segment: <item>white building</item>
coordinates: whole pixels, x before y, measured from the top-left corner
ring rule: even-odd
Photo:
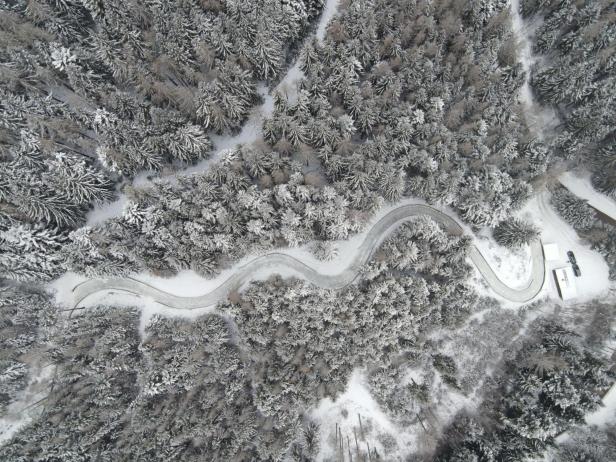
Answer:
[[[544,257],[546,261],[552,261],[559,260],[561,259],[558,246],[556,243],[543,243],[543,249]]]
[[[570,265],[565,267],[557,268],[553,271],[555,279],[559,294],[563,301],[569,300],[576,297],[577,293],[574,274]]]

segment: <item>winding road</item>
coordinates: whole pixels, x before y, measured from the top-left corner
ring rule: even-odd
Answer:
[[[118,291],[151,298],[155,301],[170,308],[188,310],[212,306],[253,278],[258,273],[262,277],[279,273],[284,268],[297,273],[305,280],[319,287],[329,289],[340,289],[350,284],[358,277],[360,268],[369,260],[373,252],[387,236],[391,234],[403,223],[416,216],[428,216],[444,227],[447,232],[453,235],[462,235],[465,231],[454,218],[430,206],[422,204],[408,204],[397,207],[384,216],[374,224],[359,247],[350,265],[340,273],[333,275],[320,273],[310,266],[294,257],[284,253],[274,252],[260,256],[241,266],[236,267],[234,273],[226,280],[213,290],[200,296],[184,297],[171,294],[146,283],[129,277],[112,279],[94,279],[85,281],[73,288],[73,308],[77,306],[91,295],[102,292]],[[476,246],[472,245],[468,256],[495,293],[508,300],[522,303],[533,299],[542,288],[545,277],[545,268],[541,244],[538,240],[531,243],[531,271],[528,282],[520,288],[511,287],[501,281]]]
[[[87,280],[73,288],[73,309],[91,295],[102,292],[119,291],[149,298],[170,308],[188,310],[212,306],[224,298],[232,291],[239,288],[258,274],[262,277],[279,273],[284,269],[294,272],[307,281],[319,287],[330,289],[340,289],[352,283],[358,276],[360,267],[366,263],[384,238],[391,234],[399,225],[415,216],[427,215],[440,224],[452,235],[462,235],[465,231],[454,218],[432,207],[422,204],[410,204],[397,207],[374,224],[359,247],[350,265],[337,275],[322,274],[310,266],[294,257],[284,253],[274,252],[258,257],[243,265],[236,267],[232,275],[213,290],[200,296],[184,297],[171,294],[146,283],[130,277],[123,278]],[[510,301],[522,303],[533,299],[542,288],[545,278],[545,269],[541,243],[537,241],[531,243],[532,267],[528,282],[520,288],[511,287],[501,281],[476,246],[471,246],[469,257],[492,290],[497,294]],[[239,135],[226,139],[215,140],[220,154],[226,148],[252,141],[260,135],[260,118],[271,109],[271,95],[264,94],[266,102],[260,107],[255,109]],[[327,25],[338,9],[339,0],[327,0],[315,32],[317,40],[323,40]],[[296,62],[279,84],[279,89],[292,79],[298,77],[299,64]],[[188,169],[184,173],[202,170],[214,160],[210,159]]]

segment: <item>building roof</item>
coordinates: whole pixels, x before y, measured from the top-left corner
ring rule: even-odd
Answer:
[[[546,261],[550,261],[557,260],[561,259],[558,245],[555,243],[543,243],[543,250],[544,256]]]
[[[564,267],[554,269],[554,275],[560,295],[563,300],[567,300],[577,297],[577,292],[575,282],[575,277],[571,267],[569,265]]]

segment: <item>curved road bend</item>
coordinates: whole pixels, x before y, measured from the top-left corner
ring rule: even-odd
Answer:
[[[391,211],[374,224],[359,247],[351,264],[337,275],[325,275],[318,272],[310,266],[295,258],[286,254],[274,252],[258,257],[243,265],[237,267],[234,273],[217,288],[203,295],[191,297],[185,297],[174,295],[132,278],[96,279],[85,281],[73,289],[75,308],[90,295],[100,292],[118,291],[152,298],[156,302],[175,309],[195,309],[211,306],[223,299],[233,290],[238,288],[251,279],[258,270],[260,275],[276,274],[284,267],[300,274],[303,279],[321,288],[340,289],[353,282],[358,275],[360,267],[368,261],[374,251],[382,241],[403,223],[416,216],[427,215],[444,227],[447,232],[453,235],[462,235],[465,231],[452,217],[432,207],[421,204],[402,205]],[[510,287],[500,280],[476,246],[471,246],[469,257],[493,291],[507,300],[523,303],[535,297],[542,288],[546,276],[541,244],[539,240],[531,242],[531,271],[529,279],[526,284],[519,288]]]

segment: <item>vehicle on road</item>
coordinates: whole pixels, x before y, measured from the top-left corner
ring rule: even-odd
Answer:
[[[571,264],[574,265],[577,263],[576,260],[574,253],[572,251],[568,251],[567,254],[568,259]]]
[[[581,271],[579,267],[576,263],[573,263],[572,266],[573,271],[575,276],[578,277],[582,276],[581,275]]]

